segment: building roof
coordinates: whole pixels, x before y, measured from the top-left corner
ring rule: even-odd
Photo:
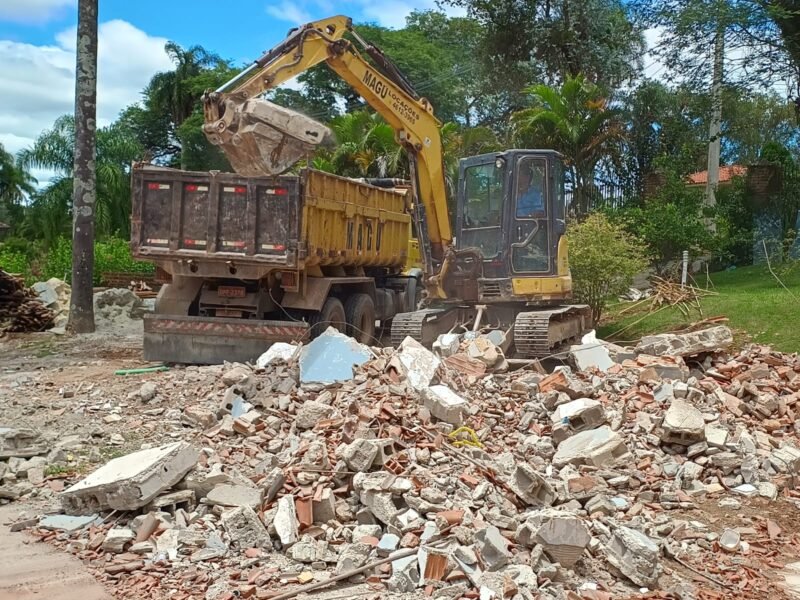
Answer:
[[[740,165],[731,165],[729,166],[721,166],[719,170],[719,183],[729,183],[734,177],[746,175],[747,167]],[[706,185],[708,181],[708,171],[700,171],[690,174],[687,178],[687,180],[690,185]]]

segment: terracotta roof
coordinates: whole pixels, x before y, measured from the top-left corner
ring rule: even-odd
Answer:
[[[745,175],[747,171],[747,167],[740,165],[732,165],[730,166],[721,166],[719,172],[719,183],[726,183],[731,181],[733,177]],[[708,180],[708,171],[701,171],[689,175],[687,178],[689,184],[694,185],[706,185]]]

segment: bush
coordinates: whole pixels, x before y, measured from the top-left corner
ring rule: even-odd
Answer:
[[[614,221],[624,226],[627,231],[641,239],[646,244],[658,271],[663,272],[670,261],[678,260],[685,249],[695,256],[706,253],[714,247],[715,240],[703,220],[702,194],[696,190],[688,188],[682,180],[674,176],[669,178],[654,198],[648,199],[644,206],[627,208],[610,212],[607,215]]]
[[[23,274],[27,280],[30,272],[29,267],[29,260],[26,255],[12,248],[7,248],[4,244],[0,246],[0,269],[13,274]]]
[[[100,285],[102,281],[102,274],[106,272],[129,272],[147,274],[153,273],[155,268],[152,263],[135,260],[131,254],[129,244],[127,240],[116,238],[110,238],[103,241],[96,241],[94,247],[95,255],[93,279],[95,285]],[[71,278],[72,250],[72,242],[65,238],[59,238],[52,246],[44,262],[42,270],[42,279],[54,277],[70,282]]]
[[[569,259],[575,296],[580,301],[589,305],[592,309],[595,322],[599,320],[609,298],[620,295],[629,288],[635,275],[645,269],[648,265],[647,253],[640,241],[626,232],[622,226],[612,223],[604,214],[594,213],[581,223],[571,226],[567,234],[569,245]]]

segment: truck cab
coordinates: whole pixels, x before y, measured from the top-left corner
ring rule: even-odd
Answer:
[[[565,237],[566,227],[565,170],[561,156],[554,150],[512,150],[490,153],[464,159],[460,162],[456,225],[456,246],[458,250],[477,249],[482,262],[477,281],[477,290],[462,290],[467,297],[477,295],[477,301],[490,302],[510,300],[512,296],[536,298],[538,303],[558,302],[568,297],[571,290]]]

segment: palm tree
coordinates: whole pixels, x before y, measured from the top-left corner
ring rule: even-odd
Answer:
[[[336,139],[336,147],[332,150],[322,149],[312,162],[315,167],[348,177],[392,177],[403,178],[408,176],[407,157],[401,146],[396,142],[394,130],[378,115],[365,110],[359,110],[336,117],[331,121],[330,125]]]
[[[568,77],[559,88],[543,85],[535,85],[524,90],[533,98],[534,106],[517,112],[512,115],[513,140],[521,146],[555,149],[563,155],[568,167],[573,189],[572,210],[579,214],[586,214],[590,208],[588,191],[593,185],[595,167],[601,159],[613,154],[625,134],[618,110],[609,107],[607,99],[601,88],[580,76]]]
[[[11,217],[12,226],[17,227],[21,219],[22,203],[24,199],[34,195],[36,180],[29,172],[17,164],[13,156],[0,144],[0,208]]]
[[[178,139],[178,128],[198,109],[200,99],[206,88],[211,87],[211,80],[218,84],[221,76],[225,81],[230,71],[230,65],[217,55],[199,46],[195,46],[185,49],[174,42],[168,42],[165,46],[165,50],[175,66],[174,70],[158,73],[152,78],[143,92],[146,108],[155,114],[171,116],[171,137]],[[181,152],[181,168],[186,170],[186,158]],[[212,76],[215,72],[219,72],[216,78]]]
[[[18,156],[18,163],[25,168],[37,167],[54,171],[56,176],[47,187],[34,195],[31,210],[31,227],[43,238],[48,246],[60,235],[67,232],[71,220],[69,203],[63,191],[71,185],[73,170],[74,138],[74,117],[66,115],[57,119],[51,129],[44,132],[38,137],[32,146],[21,151]],[[113,124],[97,131],[97,155],[96,159],[97,195],[95,207],[95,219],[98,232],[102,235],[116,234],[126,238],[130,233],[130,163],[142,157],[143,149],[127,130]]]

